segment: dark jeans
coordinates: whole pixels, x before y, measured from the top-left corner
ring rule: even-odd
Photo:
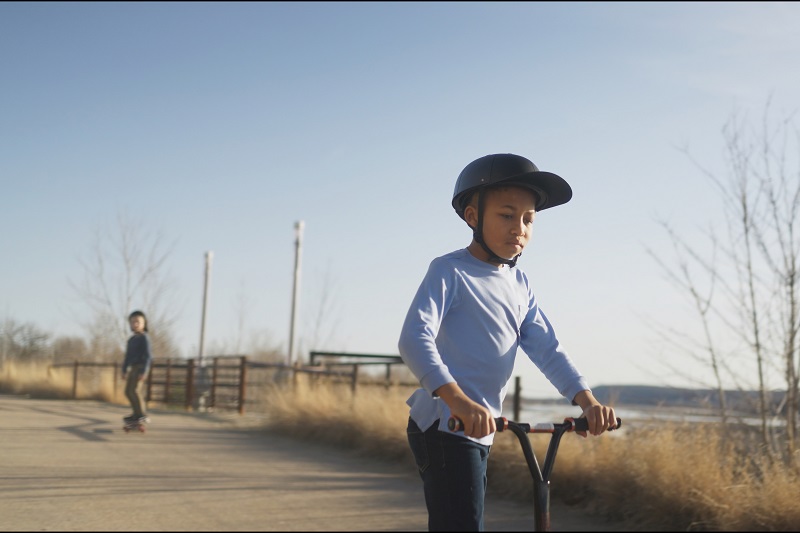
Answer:
[[[407,437],[424,485],[424,493],[428,514],[428,531],[483,531],[484,500],[486,489],[486,470],[490,447],[476,443],[466,438],[446,433],[438,430],[438,421],[423,433],[415,422],[409,418],[407,430]]]

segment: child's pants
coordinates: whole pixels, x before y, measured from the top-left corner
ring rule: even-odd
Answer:
[[[143,365],[133,365],[129,368],[126,383],[125,394],[128,399],[133,410],[133,415],[136,417],[144,417],[145,413],[144,409],[145,403],[141,393],[141,386],[144,380],[140,380],[143,370]]]
[[[452,435],[438,430],[438,420],[424,433],[410,417],[406,434],[423,482],[425,499],[429,517],[428,524],[429,531],[483,531],[484,500],[487,482],[486,473],[488,457],[491,447],[479,444],[462,436]]]

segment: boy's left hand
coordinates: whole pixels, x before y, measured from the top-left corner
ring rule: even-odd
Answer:
[[[589,429],[588,433],[596,436],[601,434],[608,429],[616,427],[616,415],[613,407],[603,405],[595,399],[590,391],[585,390],[578,393],[573,400],[577,404],[583,409],[583,417],[587,419]],[[583,437],[587,437],[587,432],[582,431],[575,432]]]
[[[586,406],[583,410],[583,417],[587,419],[589,429],[589,433],[596,436],[601,434],[607,430],[616,427],[616,416],[613,407],[607,406],[600,404]],[[579,431],[577,433],[583,437],[587,437],[587,432]]]

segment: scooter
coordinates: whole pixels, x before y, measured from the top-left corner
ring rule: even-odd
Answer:
[[[533,480],[534,508],[534,531],[550,531],[550,477],[561,438],[566,432],[581,431],[588,431],[588,422],[586,418],[565,418],[564,423],[542,423],[532,424],[510,421],[504,417],[497,417],[495,421],[498,432],[510,430],[517,436],[520,443]],[[546,455],[543,469],[541,469],[528,437],[528,433],[551,433],[551,438]],[[463,429],[462,421],[456,417],[451,417],[448,421],[448,428],[452,431],[459,431]],[[615,427],[608,430],[620,429],[623,421],[617,417]]]

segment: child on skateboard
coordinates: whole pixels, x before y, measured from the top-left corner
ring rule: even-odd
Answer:
[[[152,362],[151,343],[148,335],[147,320],[143,311],[132,311],[128,318],[130,327],[133,334],[128,340],[122,370],[122,377],[126,382],[125,394],[129,401],[133,411],[131,415],[123,418],[126,424],[138,423],[143,425],[147,420],[145,409],[146,403],[142,395],[142,384],[148,373]]]

